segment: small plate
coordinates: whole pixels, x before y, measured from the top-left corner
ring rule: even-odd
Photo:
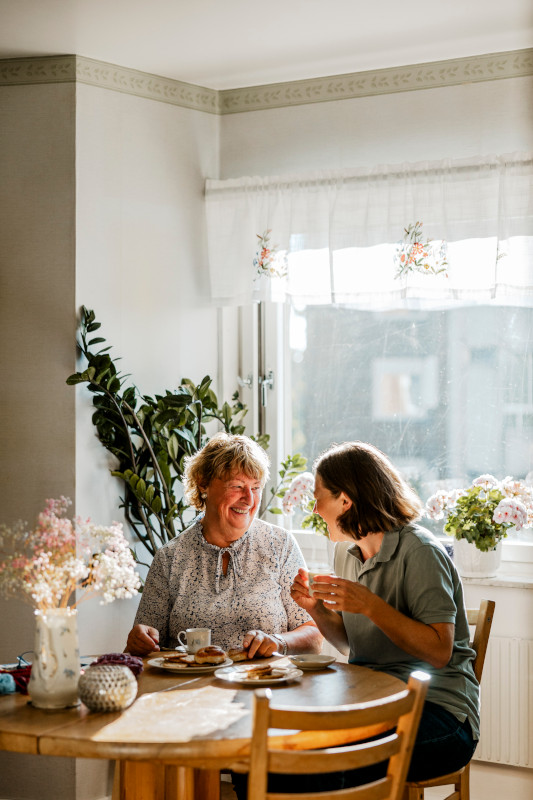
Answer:
[[[166,659],[161,657],[152,659],[147,662],[148,666],[164,669],[181,674],[184,676],[191,674],[197,674],[213,672],[218,669],[224,667],[228,667],[234,663],[227,657],[222,664],[214,665],[194,665],[183,667],[170,663],[166,663]]]
[[[262,678],[251,678],[247,676],[248,671],[254,667],[242,666],[227,666],[229,667],[220,668],[215,671],[215,677],[226,681],[253,686],[273,685],[287,682],[295,680],[301,677],[304,673],[299,669],[288,667],[276,667],[275,670],[277,674]]]
[[[289,656],[289,660],[299,669],[307,671],[324,669],[336,661],[335,657],[326,655],[314,654],[301,654],[299,655],[293,655]]]

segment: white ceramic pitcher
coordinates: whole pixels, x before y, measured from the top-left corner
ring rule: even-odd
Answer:
[[[69,608],[35,612],[36,625],[34,655],[28,690],[32,704],[36,707],[46,709],[63,708],[79,704],[78,683],[80,675],[80,666],[77,624],[77,611]]]

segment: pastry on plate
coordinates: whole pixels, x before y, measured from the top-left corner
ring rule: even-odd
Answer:
[[[259,680],[259,679],[275,677],[280,677],[280,673],[279,670],[275,670],[271,665],[267,665],[263,666],[258,666],[250,668],[246,672],[246,678],[249,679]]]
[[[186,667],[195,664],[195,660],[194,655],[190,654],[182,653],[172,653],[160,656],[166,664],[171,664],[175,666],[181,666]]]
[[[195,663],[201,665],[216,665],[224,663],[226,659],[226,654],[223,649],[215,645],[211,645],[199,649],[194,655]]]
[[[248,651],[243,648],[233,648],[228,651],[228,657],[234,662],[244,661],[248,660]]]

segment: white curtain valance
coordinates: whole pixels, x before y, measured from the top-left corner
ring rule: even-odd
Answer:
[[[260,299],[283,299],[287,294],[304,303],[344,302],[365,307],[388,307],[402,300],[442,303],[449,301],[515,303],[533,305],[533,155],[523,154],[482,159],[382,166],[369,170],[351,170],[295,176],[206,181],[206,197],[209,265],[213,300],[220,304],[241,304]],[[398,256],[406,228],[420,222],[424,240],[445,245],[446,269],[437,275],[412,270],[397,278]],[[282,278],[269,278],[258,274],[256,261],[261,237],[270,230],[268,246],[276,249],[276,259],[288,262],[288,275]]]

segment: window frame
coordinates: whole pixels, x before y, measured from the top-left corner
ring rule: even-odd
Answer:
[[[240,375],[252,376],[252,391],[241,389],[243,399],[250,409],[247,421],[248,433],[266,432],[270,434],[269,453],[271,460],[271,479],[265,488],[263,508],[270,497],[270,490],[277,484],[279,465],[291,452],[292,419],[291,392],[291,360],[288,356],[289,336],[290,302],[278,303],[264,301],[260,304],[241,308],[240,323]],[[502,540],[503,548],[501,574],[507,576],[522,574],[533,576],[533,536],[532,541]],[[274,386],[267,389],[267,406],[261,413],[261,374],[268,374],[271,370],[274,376]],[[266,514],[267,521],[273,524],[280,524],[291,529],[291,520],[286,516]],[[309,532],[293,529],[299,536]],[[262,417],[263,431],[258,425]],[[310,470],[313,463],[307,463]]]

